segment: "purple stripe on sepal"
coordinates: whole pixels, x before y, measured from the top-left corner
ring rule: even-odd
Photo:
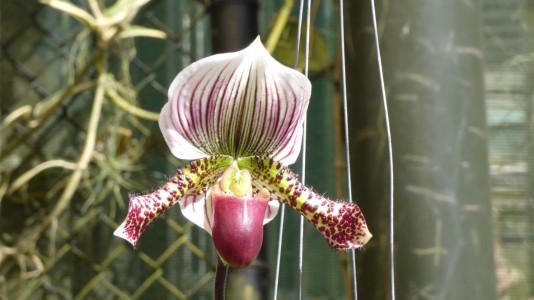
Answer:
[[[287,165],[295,161],[300,151],[302,133],[300,129],[308,104],[311,93],[311,84],[303,74],[284,66],[271,57],[258,39],[247,48],[237,52],[214,55],[198,61],[184,69],[174,80],[169,90],[169,101],[161,112],[160,125],[163,135],[173,154],[182,159],[193,159],[209,155],[225,154],[235,157],[258,156],[270,156]]]

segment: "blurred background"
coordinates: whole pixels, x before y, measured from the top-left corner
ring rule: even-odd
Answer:
[[[161,185],[183,162],[171,157],[157,126],[157,114],[167,99],[167,88],[176,74],[187,65],[212,53],[240,50],[259,34],[278,60],[293,68],[299,3],[288,0],[265,1],[169,0],[72,1],[0,0],[0,299],[211,299],[216,259],[209,235],[186,221],[176,207],[148,228],[135,249],[111,234],[126,215],[128,193],[146,192]],[[534,299],[534,136],[533,132],[534,0],[427,1],[415,0],[395,1],[377,0],[377,15],[391,125],[395,174],[395,264],[397,299]],[[346,1],[344,8],[347,61],[348,111],[353,198],[361,206],[374,237],[363,249],[356,251],[359,299],[390,299],[388,166],[386,131],[369,1]],[[306,183],[332,198],[347,199],[346,165],[344,151],[339,16],[339,2],[315,0],[311,7],[310,77],[314,88],[308,116]],[[309,223],[304,226],[303,299],[352,299],[350,253],[335,253]],[[264,247],[257,262],[246,270],[232,271],[228,284],[229,299],[272,299],[280,220],[279,216],[267,226]],[[299,215],[288,209],[285,215],[278,298],[295,299],[298,293],[298,255]],[[292,167],[297,173],[301,162]],[[303,48],[299,68],[303,67]]]

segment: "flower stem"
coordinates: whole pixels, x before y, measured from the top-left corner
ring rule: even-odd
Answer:
[[[229,266],[224,264],[222,260],[218,256],[218,263],[216,269],[215,281],[214,294],[214,299],[217,300],[224,300],[225,298],[225,292],[226,282],[228,271]]]

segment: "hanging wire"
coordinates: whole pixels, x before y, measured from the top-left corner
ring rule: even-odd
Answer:
[[[282,239],[284,228],[285,209],[285,205],[283,204],[281,205],[280,218],[279,237],[278,241],[277,254],[276,264],[275,277],[274,287],[273,298],[275,300],[277,300],[278,293],[278,289],[280,270],[281,253],[282,243]]]
[[[390,167],[390,217],[391,221],[390,226],[390,249],[391,279],[392,299],[395,299],[394,279],[393,232],[393,169],[391,137],[388,110],[382,69],[382,65],[377,32],[375,7],[373,0],[371,0],[372,4],[373,23],[375,34],[375,39],[377,51],[382,93],[382,97],[384,102]],[[347,89],[346,86],[346,62],[344,36],[344,31],[343,0],[340,0],[340,24],[342,71],[342,88],[344,123],[345,150],[347,169],[346,167],[348,186],[348,195],[351,202],[353,201],[352,194],[350,152],[348,118]],[[278,245],[275,279],[274,295],[273,299],[277,300],[278,292],[283,229],[284,213],[285,206],[282,206]],[[306,29],[305,48],[304,71],[305,76],[308,76],[311,12],[311,0],[307,0]],[[302,299],[303,252],[304,219],[301,216],[300,221],[299,252],[299,275],[298,280],[299,284],[298,299]],[[295,55],[295,68],[298,68],[302,25],[303,20],[304,0],[301,0],[300,3]],[[306,127],[307,121],[305,116],[303,123],[303,127],[302,165],[301,169],[302,183],[305,184],[306,164]],[[354,299],[358,299],[357,288],[357,279],[355,250],[351,251],[352,257],[353,287]]]
[[[298,270],[299,268],[298,286],[299,284],[298,293],[298,299],[301,300],[302,298],[302,290],[303,262],[304,236],[304,217],[302,216],[300,217],[299,242],[299,263]],[[308,77],[309,63],[310,34],[311,12],[311,0],[307,0],[306,17],[306,27],[305,46],[304,69],[303,71],[305,76]],[[301,161],[301,168],[302,184],[305,185],[306,165],[306,148],[307,126],[307,116],[304,116],[303,125],[303,137]],[[302,13],[299,13],[299,28],[301,28],[302,20]],[[303,7],[304,0],[301,0],[301,7]]]
[[[353,202],[352,192],[351,171],[350,149],[349,136],[348,113],[347,95],[346,76],[346,67],[345,44],[344,17],[344,1],[340,0],[339,3],[340,37],[341,59],[342,83],[341,81],[342,89],[343,112],[344,122],[345,153],[348,199]],[[353,295],[355,300],[358,300],[357,283],[356,258],[355,249],[351,250],[353,286]]]
[[[382,63],[379,39],[375,4],[375,0],[371,0],[372,17],[374,34],[375,43],[377,54],[378,67],[381,87],[381,92],[384,109],[386,132],[388,143],[388,158],[389,162],[390,190],[389,200],[390,210],[389,214],[390,222],[389,232],[390,231],[389,241],[390,263],[390,277],[391,299],[396,300],[395,286],[394,243],[394,189],[393,158],[393,154],[389,113],[386,95],[385,84]]]
[[[286,205],[282,204],[281,211],[278,244],[274,287],[273,298],[275,300],[277,300],[278,292],[280,269],[281,253],[283,237],[284,225],[285,210],[285,206]],[[304,2],[305,1],[301,0],[300,3],[298,23],[297,32],[297,37],[295,43],[294,66],[295,69],[298,69],[299,62],[300,44],[301,39],[302,23],[304,6]],[[302,155],[303,164],[301,165],[305,166],[305,161],[306,145],[305,141],[306,129],[306,118],[304,118],[304,141],[302,150],[303,156]],[[307,65],[305,70],[305,74],[307,77]],[[303,185],[304,183],[304,173],[303,171]],[[299,278],[299,283],[301,278],[301,272]],[[300,259],[299,261],[299,266],[301,265]],[[299,289],[299,296],[300,294],[300,287]],[[305,63],[307,64],[307,58]],[[303,269],[299,267],[299,270]],[[299,259],[301,256],[299,254]],[[301,222],[302,224],[302,217]]]

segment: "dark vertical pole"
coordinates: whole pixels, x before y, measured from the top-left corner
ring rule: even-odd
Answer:
[[[377,60],[374,49],[370,1],[345,1],[347,10],[345,20],[350,23],[351,31],[346,33],[352,37],[346,40],[347,54],[347,71],[350,138],[351,164],[353,192],[364,214],[373,238],[358,255],[357,265],[358,271],[358,293],[359,299],[373,299],[380,300],[389,299],[390,292],[389,285],[388,221],[388,180],[387,149],[383,139],[384,133],[379,124],[384,124],[384,120],[381,116],[382,108]],[[384,19],[378,18],[379,23]]]
[[[258,35],[258,2],[255,0],[214,0],[209,10],[211,19],[212,41],[212,48],[214,53],[220,53],[240,50],[249,45]]]
[[[236,51],[244,48],[250,44],[258,35],[258,1],[254,0],[214,0],[209,10],[211,20],[212,42],[212,47],[213,53],[220,53]],[[267,239],[264,238],[263,246],[255,262],[250,267],[243,269],[230,269],[227,280],[226,293],[228,299],[267,299],[268,290],[268,277],[266,265],[266,245]]]
[[[400,2],[389,2],[386,10],[379,10],[378,19],[382,29],[381,36],[386,84],[389,99],[395,160],[396,216],[396,283],[398,299],[496,299],[491,207],[490,203],[482,60],[480,14],[479,1],[443,1],[427,2],[408,0]],[[364,252],[359,271],[359,289],[362,299],[389,299],[388,229],[387,167],[381,98],[376,73],[376,52],[372,46],[372,31],[368,16],[357,16],[369,13],[368,1],[351,3],[355,54],[352,58],[350,91],[353,116],[350,120],[354,129],[352,157],[356,158],[354,182],[360,202],[374,236]]]

